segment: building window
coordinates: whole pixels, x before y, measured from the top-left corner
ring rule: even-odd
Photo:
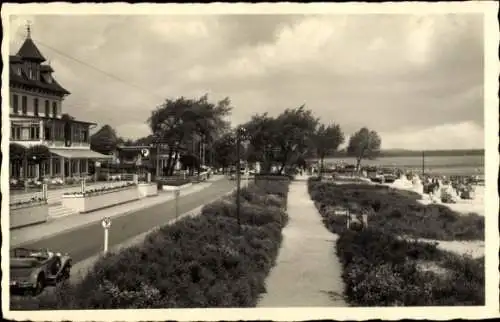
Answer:
[[[50,126],[46,126],[44,130],[44,140],[52,140],[51,131],[52,133],[52,128]]]
[[[22,113],[23,115],[27,115],[27,96],[22,96]]]
[[[39,116],[39,102],[38,98],[34,98],[34,114],[35,116]]]
[[[28,74],[30,79],[33,79],[34,77],[33,69],[30,67],[28,69]]]
[[[30,129],[30,140],[39,140],[40,138],[40,128],[37,126],[31,126]]]
[[[18,99],[18,95],[14,94],[13,97],[12,108],[13,106],[13,112],[14,114],[18,114],[19,112],[19,108],[18,103],[19,105]]]
[[[83,129],[82,134],[82,142],[87,143],[88,143],[88,137],[89,139],[88,133],[88,129]]]
[[[12,126],[11,129],[12,140],[20,140],[21,138],[21,128],[17,126]]]
[[[54,118],[58,117],[57,116],[57,102],[52,102],[52,113]]]
[[[40,125],[35,123],[27,123],[25,124],[15,124],[11,126],[11,134],[12,140],[21,140],[28,141],[39,140],[40,138]]]
[[[50,117],[50,105],[48,100],[45,100],[45,117]]]

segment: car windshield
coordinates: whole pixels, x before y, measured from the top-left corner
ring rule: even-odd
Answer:
[[[35,258],[39,260],[41,260],[49,258],[53,256],[53,253],[47,251],[39,250],[33,250],[21,248],[16,248],[18,249],[13,249],[13,251],[11,251],[11,257],[18,258]]]

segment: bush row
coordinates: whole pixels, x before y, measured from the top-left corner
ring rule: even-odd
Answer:
[[[421,196],[414,192],[394,189],[386,186],[379,186],[363,184],[349,184],[337,185],[329,183],[314,181],[309,181],[309,193],[319,210],[327,227],[336,234],[342,232],[346,226],[345,217],[334,215],[334,207],[343,207],[357,213],[364,208],[371,214],[368,220],[370,227],[380,229],[387,233],[415,237],[443,240],[484,240],[484,217],[474,213],[463,215],[453,211],[446,206],[437,204],[424,205],[417,201]]]
[[[414,193],[367,185],[336,185],[311,180],[309,184],[309,192],[323,218],[325,224],[329,230],[340,235],[336,245],[336,252],[343,266],[343,279],[346,286],[345,295],[348,302],[354,306],[403,306],[458,305],[484,305],[485,289],[485,281],[484,258],[474,259],[467,256],[460,256],[437,249],[436,244],[417,242],[400,236],[424,237],[444,240],[459,239],[484,239],[484,218],[475,215],[461,216],[444,207],[433,205],[425,206],[417,202],[419,196]],[[347,231],[345,217],[334,215],[334,208],[338,206],[344,207],[356,212],[368,207],[371,211],[368,220],[368,229],[360,232]]]
[[[420,243],[414,241],[398,239],[391,235],[373,229],[369,229],[358,233],[352,232],[344,232],[337,241],[337,253],[343,265],[343,279],[346,285],[345,295],[349,303],[355,306],[420,306],[485,305],[485,274],[484,257],[479,259],[473,259],[467,256],[461,256],[438,250],[434,244]]]
[[[53,294],[40,296],[29,308],[25,304],[20,308],[43,309],[102,309],[125,308],[193,308],[216,307],[252,307],[256,305],[260,294],[265,291],[265,279],[276,259],[282,238],[281,231],[287,221],[287,215],[284,209],[289,182],[262,181],[241,191],[242,201],[240,211],[241,231],[237,224],[234,194],[205,206],[200,216],[186,218],[149,234],[143,243],[100,258],[84,278],[75,285],[64,284],[57,288]]]

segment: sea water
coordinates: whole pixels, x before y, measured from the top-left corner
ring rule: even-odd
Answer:
[[[448,176],[457,176],[484,175],[484,156],[430,156],[424,158],[425,174],[436,174]],[[402,157],[382,157],[372,160],[362,160],[361,165],[364,166],[392,167],[404,170],[410,170],[418,173],[422,173],[422,156],[404,156]],[[341,162],[348,164],[355,164],[356,162],[355,158],[329,158],[324,160],[326,165]]]

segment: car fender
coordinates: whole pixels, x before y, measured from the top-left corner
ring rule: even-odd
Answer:
[[[40,274],[43,274],[45,280],[46,272],[41,268],[39,267],[34,269],[30,276],[30,280],[28,281],[34,285],[36,285],[38,278]]]
[[[62,256],[61,259],[61,268],[63,268],[68,265],[72,265],[72,261],[71,257],[67,256]]]

